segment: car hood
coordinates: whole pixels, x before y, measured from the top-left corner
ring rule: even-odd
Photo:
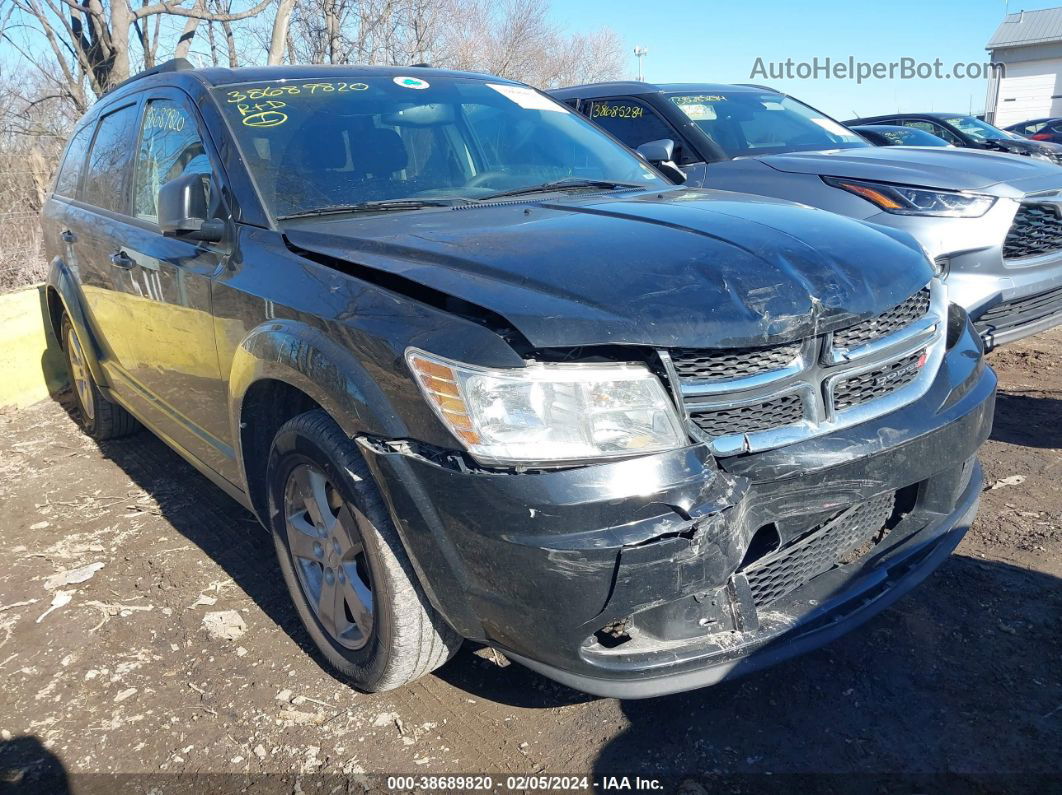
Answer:
[[[502,316],[535,348],[615,344],[637,344],[667,347],[737,347],[805,337],[871,317],[899,303],[931,279],[930,265],[916,244],[903,233],[783,201],[727,192],[680,189],[658,192],[529,201],[501,201],[457,208],[300,221],[283,229],[289,246],[341,270],[350,262],[353,274],[372,279],[374,271],[389,275],[379,283],[438,304],[440,292]]]
[[[1062,168],[1052,163],[1009,154],[959,148],[868,147],[864,148],[790,153],[763,156],[756,159],[779,171],[885,181],[903,184],[954,190],[986,190],[998,185],[1017,187],[1023,192],[1062,187]],[[1014,194],[1004,188],[991,193],[998,195]]]

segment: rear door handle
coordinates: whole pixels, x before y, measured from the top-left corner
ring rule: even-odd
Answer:
[[[66,242],[71,243],[75,242],[77,238],[75,234],[70,230],[64,230],[61,234],[62,240]]]
[[[125,269],[131,269],[136,264],[134,260],[127,255],[124,251],[118,251],[110,254],[110,260],[112,265]]]

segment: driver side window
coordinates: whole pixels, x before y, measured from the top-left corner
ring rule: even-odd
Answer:
[[[653,108],[638,100],[619,97],[592,100],[584,102],[581,109],[590,119],[632,149],[650,141],[669,139],[675,143],[674,158],[676,163],[683,163],[682,141],[668,123],[661,118]]]
[[[137,218],[157,223],[157,198],[159,189],[169,181],[186,174],[211,175],[211,167],[201,138],[198,133],[194,114],[182,103],[168,99],[155,99],[148,102],[143,117],[141,138],[135,166],[134,213]]]
[[[921,130],[943,139],[949,143],[957,145],[963,144],[960,139],[942,126],[925,120],[902,120],[903,126]]]

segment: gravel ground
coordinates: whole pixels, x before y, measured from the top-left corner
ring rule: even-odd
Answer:
[[[840,791],[891,790],[898,774],[979,791],[1062,791],[1062,589],[1062,328],[990,355],[1001,381],[995,431],[982,453],[987,483],[977,523],[957,551],[926,583],[882,616],[830,646],[752,677],[701,691],[634,703],[585,697],[468,646],[439,672],[403,689],[379,695],[359,694],[325,671],[291,609],[268,539],[255,520],[149,434],[98,445],[80,434],[62,406],[52,401],[0,416],[0,540],[5,562],[0,577],[0,789],[114,791],[113,781],[92,774],[136,774],[121,781],[131,790],[308,790],[365,773],[493,773],[500,782],[509,774],[583,774],[603,787],[610,773],[662,777],[667,788],[693,793],[724,781],[733,790],[761,791],[768,783],[795,785],[795,774],[845,774],[815,781],[818,789]],[[358,779],[361,786],[382,787],[384,780]]]

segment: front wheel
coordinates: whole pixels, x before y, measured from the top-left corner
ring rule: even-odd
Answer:
[[[412,681],[445,663],[462,641],[427,600],[366,465],[357,448],[326,413],[316,409],[288,421],[276,434],[268,462],[269,518],[282,572],[297,610],[312,639],[330,663],[362,690],[373,692],[392,689]]]

